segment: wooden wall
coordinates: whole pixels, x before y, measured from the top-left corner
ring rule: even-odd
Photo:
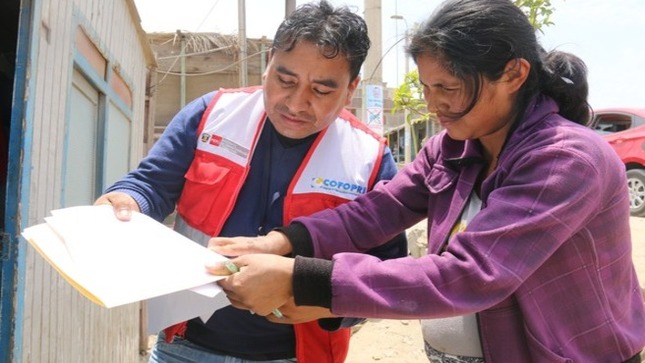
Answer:
[[[132,0],[34,0],[33,44],[38,50],[31,68],[32,86],[28,96],[33,104],[32,134],[31,153],[31,166],[28,190],[24,185],[22,193],[29,193],[28,220],[30,225],[41,223],[50,210],[59,208],[61,199],[64,132],[66,120],[74,110],[69,109],[69,91],[72,84],[75,48],[75,32],[80,26],[111,65],[115,67],[132,93],[132,139],[130,163],[133,168],[143,155],[146,67],[155,63],[141,29],[138,16]],[[16,362],[137,362],[139,358],[139,304],[134,304],[108,310],[95,305],[75,291],[31,248],[26,248],[24,283],[24,296],[22,302],[21,336],[16,337],[22,357],[13,357]]]

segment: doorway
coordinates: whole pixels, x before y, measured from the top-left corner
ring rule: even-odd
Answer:
[[[16,314],[15,309],[16,287],[16,261],[18,246],[17,232],[18,224],[17,218],[18,212],[20,156],[22,145],[22,127],[26,76],[27,52],[30,37],[32,0],[4,0],[0,14],[0,237],[0,361],[11,362],[16,342],[20,340],[16,335]]]
[[[8,152],[13,94],[13,88],[15,76],[17,43],[18,33],[20,0],[9,0],[4,2],[3,6],[3,10],[0,14],[0,186],[2,186],[0,192],[0,221],[4,221],[7,170]]]

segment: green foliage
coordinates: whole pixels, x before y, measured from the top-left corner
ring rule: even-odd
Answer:
[[[419,75],[416,69],[405,75],[404,83],[399,86],[395,91],[394,95],[392,113],[403,111],[405,116],[404,122],[411,126],[418,122],[423,122],[430,118],[430,114],[427,110],[426,104],[423,98],[423,89],[419,80]],[[420,143],[415,132],[411,133],[411,148],[413,156],[418,151]],[[404,147],[409,148],[410,146],[407,145]]]
[[[423,89],[419,80],[418,71],[415,69],[405,75],[404,83],[399,86],[395,91],[393,101],[394,105],[391,111],[393,113],[401,111],[407,111],[406,116],[406,122],[413,124],[418,121],[425,121],[429,116],[423,96]]]
[[[554,10],[550,0],[514,0],[515,5],[522,9],[535,29],[541,32],[543,28],[552,25],[551,16],[553,14]]]

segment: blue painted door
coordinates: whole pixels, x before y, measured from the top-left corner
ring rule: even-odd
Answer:
[[[6,173],[5,181],[0,179],[0,186],[4,192],[0,199],[2,210],[0,221],[2,240],[0,248],[0,362],[15,362],[20,356],[22,325],[20,274],[20,259],[24,252],[18,240],[21,224],[20,218],[27,209],[28,199],[21,199],[21,186],[25,182],[23,172],[26,168],[22,160],[28,159],[23,150],[30,140],[25,140],[25,124],[29,123],[29,109],[28,90],[28,60],[33,52],[32,46],[33,2],[39,0],[4,0],[0,17],[0,77],[5,77],[0,82],[0,94],[2,125],[6,143],[4,147],[0,147],[0,160],[7,160],[0,166]]]

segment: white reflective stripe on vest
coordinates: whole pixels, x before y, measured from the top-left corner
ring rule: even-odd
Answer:
[[[358,196],[367,192],[370,180],[380,148],[378,140],[366,133],[353,127],[350,123],[342,119],[338,120],[330,125],[309,159],[292,191],[293,194],[306,193],[323,193],[346,199],[352,200]]]
[[[207,248],[211,236],[204,233],[199,230],[188,225],[184,220],[178,212],[175,218],[173,229],[184,236],[193,241]]]
[[[258,129],[264,122],[264,114],[263,94],[261,90],[252,93],[244,92],[221,92],[215,107],[210,112],[198,138],[197,149],[226,158],[242,166],[248,165],[251,158],[251,148],[255,141]]]

